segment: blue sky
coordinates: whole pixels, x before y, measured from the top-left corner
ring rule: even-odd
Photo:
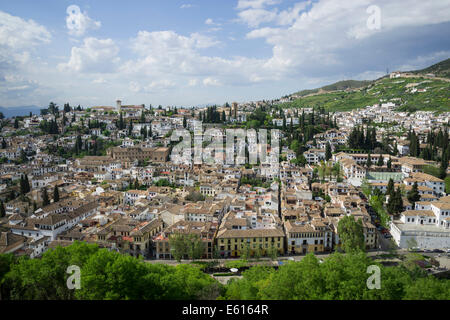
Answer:
[[[380,0],[304,0],[251,0],[121,1],[99,0],[92,1],[64,0],[14,0],[0,3],[0,106],[47,105],[51,101],[85,106],[112,105],[119,98],[130,104],[193,106],[192,105],[272,99],[303,89],[313,88],[343,79],[374,79],[385,74],[386,70],[408,70],[421,68],[450,57],[450,0],[404,0],[400,1]],[[72,5],[78,6],[75,17],[75,28],[69,29],[67,8]]]

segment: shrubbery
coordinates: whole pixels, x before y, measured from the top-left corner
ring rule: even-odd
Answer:
[[[321,263],[313,254],[309,254],[299,262],[290,261],[276,269],[269,267],[255,266],[242,273],[243,278],[231,280],[225,287],[195,265],[181,264],[175,267],[163,264],[147,263],[139,259],[100,248],[96,245],[77,242],[68,247],[52,249],[44,253],[42,258],[30,259],[26,257],[16,258],[10,254],[0,254],[0,271],[1,299],[26,300],[39,299],[43,300],[92,299],[96,300],[111,299],[147,299],[151,300],[168,299],[293,299],[303,300],[314,299],[339,300],[344,299],[355,300],[446,299],[450,299],[450,280],[429,276],[413,262],[413,256],[408,256],[400,266],[384,267],[360,252],[349,254],[333,253]],[[66,283],[70,275],[66,273],[67,267],[73,265],[79,266],[81,271],[81,290],[68,290]],[[369,290],[367,286],[368,273],[366,268],[371,265],[377,265],[380,269],[381,289]]]

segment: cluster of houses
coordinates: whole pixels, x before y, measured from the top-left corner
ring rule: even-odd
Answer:
[[[446,194],[444,181],[423,172],[423,168],[434,162],[408,156],[408,142],[399,135],[396,154],[371,154],[372,163],[379,163],[377,158],[382,157],[382,165],[366,168],[368,154],[333,152],[330,163],[339,164],[340,175],[325,177],[322,182],[313,182],[317,169],[326,157],[326,145],[330,144],[333,151],[346,144],[351,129],[367,119],[392,122],[403,128],[412,126],[420,134],[440,123],[448,123],[449,114],[434,115],[419,112],[411,116],[395,112],[390,102],[355,111],[335,113],[339,129],[331,129],[315,135],[304,154],[307,164],[303,168],[291,161],[296,157],[295,151],[283,146],[281,153],[287,156],[275,169],[268,162],[250,166],[219,164],[193,164],[172,162],[168,133],[178,128],[192,129],[200,109],[180,109],[167,116],[167,110],[154,108],[149,115],[145,106],[126,106],[117,101],[116,107],[94,107],[89,110],[65,112],[65,118],[74,120],[68,125],[56,117],[62,135],[37,135],[41,121],[55,119],[53,114],[25,118],[20,124],[29,133],[17,137],[12,129],[5,127],[2,132],[5,143],[0,152],[4,160],[0,167],[0,199],[4,202],[6,216],[1,227],[0,252],[12,252],[37,257],[51,247],[69,245],[75,241],[83,241],[121,252],[150,259],[173,259],[170,237],[174,234],[196,234],[204,243],[204,258],[242,256],[244,251],[254,255],[319,253],[337,250],[341,245],[338,229],[339,220],[350,215],[362,221],[366,249],[379,249],[380,234],[368,211],[368,201],[361,193],[361,185],[364,180],[384,192],[390,177],[407,191],[417,182],[421,200],[413,205],[404,199],[404,209],[399,218],[391,221],[390,231],[398,246],[405,248],[413,237],[420,247],[437,248],[450,248],[450,201]],[[84,141],[95,135],[107,141],[121,141],[120,145],[111,147],[102,155],[66,159],[60,155],[46,151],[52,146],[74,148],[78,134],[70,130],[70,126],[87,125],[88,120],[106,123],[105,131],[95,127],[80,137]],[[244,122],[248,113],[265,104],[259,102],[220,108],[231,122]],[[26,175],[30,182],[30,191],[19,196],[19,180]],[[125,122],[135,121],[131,130],[116,128],[120,112]],[[50,204],[43,205],[43,188],[49,191]],[[146,139],[142,137],[142,129],[152,131]],[[59,189],[59,199],[54,199],[51,192]],[[22,157],[28,160],[18,164],[12,162]],[[298,119],[291,115],[290,121],[298,126]],[[274,124],[280,126],[279,119],[274,119]],[[254,181],[248,185],[241,181]]]

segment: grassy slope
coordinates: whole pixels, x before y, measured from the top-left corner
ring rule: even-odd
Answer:
[[[450,93],[450,82],[446,82],[439,80],[430,80],[417,77],[419,78],[399,78],[395,79],[383,78],[363,88],[349,92],[342,91],[319,94],[301,98],[291,102],[283,104],[284,107],[303,107],[322,106],[331,111],[346,111],[367,106],[397,98],[402,100],[393,102],[400,106],[399,110],[405,110],[412,111],[419,110],[445,112],[450,110],[449,91]],[[420,89],[426,88],[427,92],[419,93],[421,92],[411,93],[407,92],[406,85],[410,83],[421,83],[415,88]]]

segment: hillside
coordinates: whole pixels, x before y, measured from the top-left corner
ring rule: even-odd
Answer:
[[[304,96],[324,91],[328,91],[326,92],[340,90],[354,89],[361,88],[368,85],[372,83],[374,81],[369,81],[363,80],[365,81],[351,80],[343,80],[320,88],[300,91],[292,95],[300,96]]]
[[[412,71],[409,73],[420,74],[433,74],[437,77],[448,78],[450,78],[450,58],[448,59],[440,62],[422,70]]]
[[[398,105],[398,111],[406,111],[413,112],[418,110],[444,112],[450,112],[450,81],[443,81],[446,79],[441,79],[425,78],[420,76],[433,72],[436,76],[442,77],[449,73],[450,59],[441,62],[422,70],[414,71],[414,74],[398,78],[383,77],[374,81],[355,81],[349,80],[338,82],[334,84],[317,89],[309,90],[304,90],[291,96],[300,96],[300,98],[282,105],[284,107],[296,107],[301,108],[305,107],[322,106],[331,111],[348,111],[353,109],[360,108],[378,103],[391,101]]]

